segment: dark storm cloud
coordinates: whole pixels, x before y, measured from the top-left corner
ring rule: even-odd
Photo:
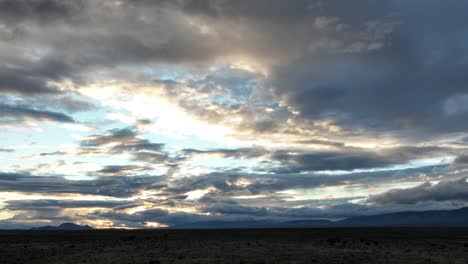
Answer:
[[[7,121],[5,122],[17,121],[21,121],[25,119],[31,119],[41,121],[50,121],[68,123],[75,123],[73,118],[63,113],[44,110],[32,109],[25,106],[18,106],[12,105],[0,104],[0,118],[4,119],[0,121],[0,122]]]
[[[128,197],[133,195],[144,189],[159,189],[164,187],[163,181],[163,177],[147,176],[138,176],[126,177],[122,176],[106,177],[101,177],[91,180],[68,180],[59,176],[39,176],[30,174],[12,173],[0,173],[0,191],[22,192],[31,193],[56,194],[86,194],[101,195],[117,197]]]
[[[424,1],[424,12],[416,2],[389,1],[383,6],[390,7],[386,11],[388,15],[394,13],[399,24],[393,27],[386,36],[380,50],[365,52],[338,52],[328,49],[323,50],[320,54],[311,54],[289,64],[280,65],[274,69],[273,81],[277,94],[283,97],[306,118],[329,118],[346,127],[361,127],[367,130],[391,131],[417,137],[419,133],[438,133],[463,131],[468,127],[458,120],[466,118],[466,113],[455,98],[466,93],[468,80],[465,74],[468,63],[466,44],[468,40],[467,30],[468,24],[464,22],[464,14],[461,10],[468,7],[466,3],[455,1]],[[373,16],[372,9],[368,9],[368,0],[351,5],[363,7],[364,12],[360,13],[360,19],[370,21]],[[332,7],[329,11],[335,11]]]
[[[452,181],[442,181],[436,184],[432,184],[428,182],[412,188],[402,189],[396,189],[380,194],[371,196],[368,201],[379,204],[415,204],[420,202],[433,201],[468,201],[468,185],[467,178],[462,178]]]

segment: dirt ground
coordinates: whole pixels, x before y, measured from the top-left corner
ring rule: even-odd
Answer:
[[[408,229],[403,228],[387,229],[368,228],[370,229],[262,229],[198,230],[135,230],[131,231],[115,230],[71,231],[0,231],[0,263],[127,263],[163,264],[168,263],[253,263],[258,264],[265,263],[454,263],[468,264],[468,229],[444,229],[440,228]]]

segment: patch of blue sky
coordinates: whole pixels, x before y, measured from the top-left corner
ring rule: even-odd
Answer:
[[[188,80],[196,80],[196,75],[189,71],[182,68],[160,67],[133,67],[133,71],[144,74],[143,75],[147,78],[151,80],[172,81],[179,82],[183,79]]]
[[[13,130],[2,131],[0,134],[0,140],[6,148],[13,149],[16,151],[8,153],[8,158],[2,161],[1,167],[5,167],[18,165],[23,166],[31,166],[38,163],[41,159],[32,157],[38,154],[59,151],[63,145],[71,143],[74,140],[68,130],[57,126],[54,123],[40,124],[36,130],[20,131],[20,132]],[[7,147],[5,143],[9,143]]]
[[[452,163],[456,156],[443,156],[441,157],[429,158],[425,159],[421,159],[413,160],[407,163],[403,164],[394,165],[386,167],[373,168],[369,169],[358,169],[346,171],[344,170],[331,170],[317,171],[314,173],[318,174],[339,175],[355,173],[375,172],[388,171],[393,171],[411,169],[426,167],[431,166],[444,165],[448,165]],[[305,174],[311,172],[302,172]]]
[[[221,143],[223,142],[204,139],[194,135],[188,135],[182,138],[174,138],[166,136],[162,134],[152,132],[145,134],[143,138],[147,139],[155,143],[162,143],[166,144],[165,149],[172,152],[184,149],[189,149],[206,150],[223,148],[227,148],[229,146],[226,144]]]
[[[241,171],[248,173],[253,173],[255,168],[260,164],[260,160],[256,158],[247,158],[243,159],[235,158],[211,157],[204,158],[198,158],[190,162],[190,165],[208,169],[219,170],[241,169]]]

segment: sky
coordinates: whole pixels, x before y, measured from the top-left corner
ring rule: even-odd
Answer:
[[[282,221],[312,219],[340,220],[347,217],[406,211],[461,208],[468,205],[468,42],[467,1],[445,0],[359,0],[355,1],[321,0],[254,0],[248,1],[226,0],[0,0],[0,228],[20,228],[69,222],[103,228],[153,228],[174,227],[203,221]]]

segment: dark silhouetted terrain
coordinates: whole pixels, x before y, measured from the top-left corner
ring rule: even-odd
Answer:
[[[234,229],[188,230],[136,230],[132,231],[118,230],[54,231],[0,231],[0,263],[48,263],[143,263],[147,264],[170,263],[291,263],[441,263],[466,264],[468,260],[468,228],[353,228],[317,229]]]
[[[192,229],[201,228],[205,229],[214,228],[294,228],[310,228],[325,227],[329,228],[342,227],[468,227],[468,208],[462,208],[453,210],[439,210],[415,212],[403,212],[366,216],[353,217],[338,221],[318,220],[304,220],[281,222],[253,221],[209,221],[192,223],[176,226],[176,228]]]
[[[66,231],[77,230],[92,230],[93,228],[87,225],[83,226],[78,225],[71,223],[64,223],[58,226],[44,226],[42,227],[32,228],[32,230],[62,230]]]

